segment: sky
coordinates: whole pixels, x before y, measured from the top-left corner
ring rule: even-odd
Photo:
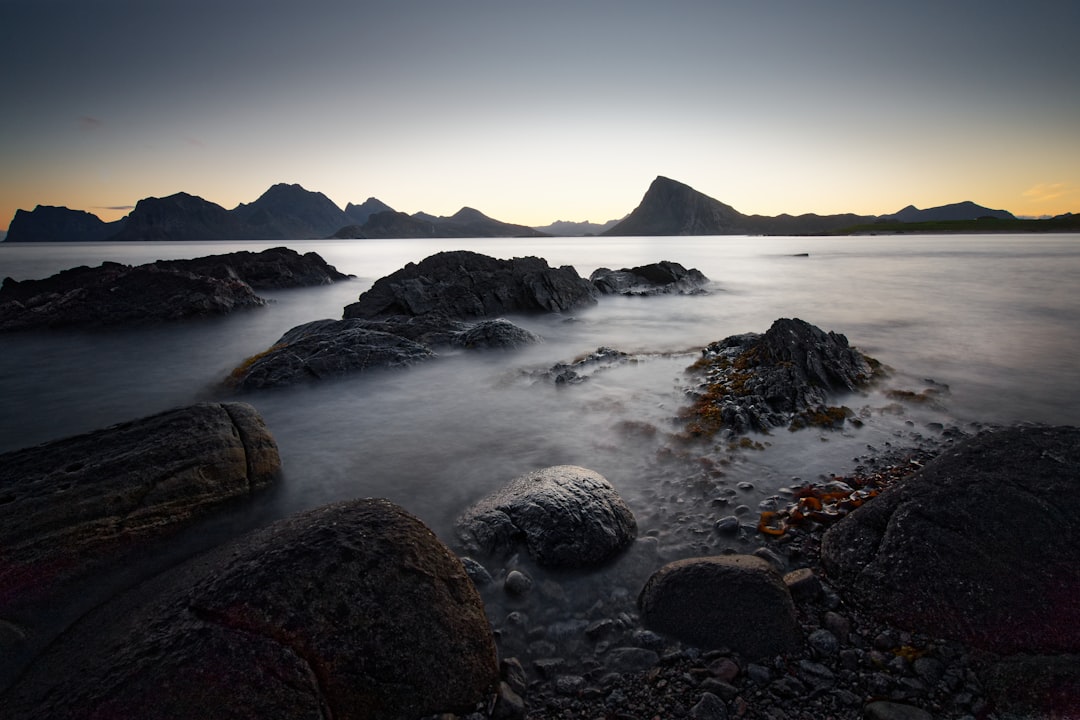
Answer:
[[[18,210],[56,204],[117,220],[141,198],[189,192],[228,208],[254,200],[276,182],[297,183],[343,206],[376,197],[399,211],[450,215],[467,205],[499,220],[533,226],[560,220],[603,222],[630,213],[658,174],[678,180],[747,214],[890,214],[909,204],[924,208],[965,200],[1031,217],[1080,211],[1080,1],[908,0],[902,3],[877,0],[543,0],[184,0],[0,0],[0,230]]]

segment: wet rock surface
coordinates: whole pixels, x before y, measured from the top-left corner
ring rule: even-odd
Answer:
[[[553,466],[515,478],[502,489],[481,500],[465,512],[456,522],[456,535],[466,552],[487,555],[507,555],[522,545],[541,566],[578,568],[598,565],[610,559],[634,540],[637,528],[634,516],[611,484],[601,474],[576,466]]]
[[[1080,428],[1019,427],[981,434],[939,456],[919,472],[850,515],[826,535],[822,562],[844,592],[896,624],[915,630],[955,638],[996,652],[1080,652],[1080,551],[1073,539],[1080,536],[1080,511],[1070,497],[1080,474]]]
[[[46,279],[16,281],[7,277],[0,288],[0,330],[23,330],[37,328],[90,327],[179,320],[224,314],[240,309],[264,306],[266,301],[256,295],[253,288],[267,289],[325,284],[346,278],[314,252],[301,255],[287,248],[275,248],[258,253],[242,252],[185,260],[161,261],[133,267],[109,262],[93,268],[83,266],[63,271]]]
[[[102,571],[122,564],[149,542],[175,534],[208,513],[271,484],[281,471],[277,445],[255,409],[243,403],[205,403],[174,410],[90,433],[0,455],[0,615],[8,633],[1,633],[0,687],[7,682],[22,664],[51,638],[50,624],[80,611],[94,599],[92,591],[74,588]]]
[[[664,566],[649,579],[638,598],[639,611],[646,628],[675,637],[688,644],[703,649],[730,648],[751,659],[778,655],[793,650],[797,641],[795,612],[791,596],[779,573],[764,560],[750,555],[723,556],[684,559]]]
[[[606,268],[599,268],[592,273],[589,279],[601,293],[640,296],[647,296],[665,294],[696,294],[704,292],[704,287],[708,282],[708,278],[696,268],[688,270],[679,263],[668,261],[661,261],[649,265],[613,270]]]
[[[134,593],[87,618],[66,641],[53,647],[3,699],[11,718],[125,717],[160,718],[221,717],[387,719],[474,709],[496,694],[498,675],[493,638],[479,599],[461,564],[423,524],[386,500],[357,500],[324,507],[280,521],[197,559]]]
[[[849,344],[845,335],[825,331],[802,320],[785,318],[777,320],[764,335],[752,333],[732,336],[707,346],[691,371],[703,374],[703,380],[692,392],[694,403],[684,414],[689,435],[710,436],[722,431],[732,434],[741,434],[750,431],[766,432],[776,427],[841,426],[852,415],[849,409],[829,405],[836,397],[856,391],[870,384],[875,372],[872,362]]]
[[[502,260],[467,251],[451,251],[434,254],[418,263],[410,263],[389,276],[380,279],[353,304],[345,307],[344,318],[375,318],[397,316],[418,316],[438,311],[459,320],[479,319],[510,313],[563,312],[594,304],[598,293],[590,282],[580,277],[572,267],[551,268],[542,258],[531,257]]]

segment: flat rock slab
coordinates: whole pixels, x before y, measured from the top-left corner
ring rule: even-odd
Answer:
[[[643,623],[649,629],[672,636],[690,645],[704,649],[727,648],[752,659],[769,658],[794,650],[800,643],[800,630],[796,620],[794,603],[779,573],[764,560],[751,555],[725,555],[680,560],[665,565],[651,576],[640,593],[638,603]]]
[[[518,477],[462,514],[455,525],[458,539],[468,552],[490,555],[509,554],[520,545],[524,545],[537,563],[544,566],[570,568],[595,566],[605,562],[632,543],[636,535],[636,520],[611,483],[599,473],[576,466],[563,465],[546,468]]]
[[[958,639],[997,652],[1059,653],[1080,651],[1080,508],[1073,497],[1080,477],[1080,427],[1019,427],[984,433],[950,449],[914,474],[846,517],[823,536],[822,564],[844,594],[864,609],[900,626],[938,636]]]
[[[494,641],[480,598],[458,559],[420,521],[388,501],[367,499],[338,503],[288,518],[222,547],[158,579],[133,596],[92,614],[33,667],[1,701],[16,718],[140,717],[149,720],[183,718],[335,718],[339,720],[385,720],[471,710],[494,694],[499,682]]]
[[[78,436],[0,455],[0,619],[9,631],[0,635],[0,688],[27,656],[49,639],[35,629],[43,613],[53,614],[80,600],[81,590],[71,588],[104,567],[113,566],[149,542],[175,533],[216,508],[270,484],[281,471],[277,446],[255,408],[241,403],[205,403],[182,408]]]

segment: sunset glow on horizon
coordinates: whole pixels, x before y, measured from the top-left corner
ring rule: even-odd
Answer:
[[[485,0],[352,3],[344,0],[155,3],[0,0],[3,111],[0,115],[0,229],[6,228],[16,210],[51,204],[88,211],[108,221],[125,216],[139,199],[187,192],[231,209],[283,181],[324,193],[340,207],[375,197],[400,211],[450,215],[466,205],[502,221],[540,227],[556,220],[604,222],[630,213],[658,174],[678,180],[747,214],[889,214],[911,203],[922,209],[966,200],[1033,218],[1080,211],[1080,48],[1072,37],[1080,19],[1076,3],[908,3],[881,7],[837,0],[824,3],[563,2],[528,5]]]

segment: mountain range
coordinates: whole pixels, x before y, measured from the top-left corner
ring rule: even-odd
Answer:
[[[296,184],[275,184],[253,202],[229,210],[207,200],[182,192],[167,197],[141,199],[128,216],[108,224],[89,212],[39,205],[33,211],[17,210],[4,242],[95,241],[265,240],[344,238],[438,238],[571,236],[578,235],[635,236],[764,234],[771,235],[826,234],[875,223],[910,223],[943,222],[988,218],[1016,220],[1010,212],[986,208],[969,201],[922,210],[910,205],[890,215],[866,216],[854,214],[779,216],[747,215],[680,182],[661,176],[652,182],[638,206],[621,220],[599,224],[560,221],[536,228],[499,221],[467,206],[450,216],[435,216],[421,212],[410,215],[397,211],[373,196],[358,206],[350,203],[343,210],[321,193],[309,191]]]

